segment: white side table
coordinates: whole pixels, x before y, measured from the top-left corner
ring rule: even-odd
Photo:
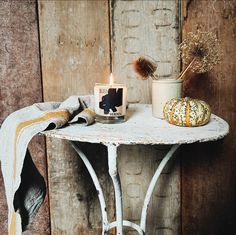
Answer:
[[[123,235],[123,226],[131,227],[137,231],[140,235],[144,235],[146,230],[146,219],[148,206],[156,183],[162,171],[175,152],[181,144],[188,144],[196,142],[201,142],[214,141],[223,138],[229,131],[229,126],[224,120],[214,115],[213,114],[210,121],[206,126],[189,128],[176,126],[168,124],[166,121],[152,117],[151,109],[151,105],[139,104],[134,105],[130,105],[128,110],[126,122],[119,124],[106,124],[96,123],[90,126],[85,126],[78,124],[73,125],[60,129],[43,132],[46,136],[69,140],[74,148],[81,158],[88,170],[98,193],[101,209],[103,225],[102,235],[106,235],[111,228],[116,227],[117,229],[117,235]],[[171,149],[162,160],[157,169],[150,183],[145,197],[141,215],[141,220],[139,225],[123,219],[122,206],[122,195],[120,182],[117,167],[117,150],[118,146],[124,144],[124,145],[151,144],[172,145]],[[76,141],[94,143],[100,143],[106,145],[108,149],[108,160],[109,172],[114,186],[115,194],[116,216],[116,221],[109,223],[107,217],[106,207],[103,192],[98,179],[94,170],[84,153],[80,150],[76,144]]]

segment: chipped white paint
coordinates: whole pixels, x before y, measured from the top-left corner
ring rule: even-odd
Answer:
[[[130,63],[136,58],[141,55],[149,56],[154,59],[158,66],[157,69],[157,75],[162,78],[174,78],[178,73],[179,69],[177,57],[178,37],[177,5],[179,1],[166,1],[150,0],[146,1],[135,0],[131,1],[113,1],[112,16],[113,21],[112,28],[112,39],[113,71],[116,81],[120,83],[126,83],[128,90],[128,101],[134,103],[149,103],[151,100],[151,80],[143,81],[138,79]]]
[[[123,221],[123,226],[125,227],[129,227],[135,229],[139,234],[140,235],[144,235],[144,233],[140,227],[140,226],[130,221],[124,220]],[[117,226],[117,222],[112,222],[110,225],[110,229],[111,229]]]
[[[122,205],[122,195],[120,181],[118,172],[117,167],[117,145],[109,144],[108,146],[107,144],[108,152],[108,161],[109,173],[111,177],[113,184],[115,192],[115,196],[116,212],[116,219],[117,235],[123,235],[123,224]]]
[[[102,234],[105,235],[111,228],[116,227],[117,229],[117,235],[123,235],[123,226],[135,229],[140,235],[144,235],[146,231],[146,221],[149,204],[156,184],[163,170],[175,152],[181,144],[186,144],[196,142],[203,142],[217,140],[224,137],[229,131],[229,126],[224,120],[213,114],[210,121],[206,126],[192,128],[188,127],[180,127],[169,124],[164,120],[158,119],[151,116],[151,105],[134,104],[129,106],[127,114],[127,122],[120,124],[103,124],[97,123],[90,126],[85,126],[78,124],[60,129],[43,132],[47,136],[76,141],[95,143],[102,143],[106,145],[108,149],[108,160],[109,172],[114,186],[116,209],[116,221],[109,224],[107,218],[106,206],[103,194],[94,170],[86,157],[76,146],[72,141],[72,144],[82,159],[86,166],[99,193],[98,195],[101,207],[103,223],[103,230]],[[117,147],[121,144],[172,144],[173,146],[162,160],[157,169],[149,185],[144,201],[141,217],[140,225],[134,223],[123,219],[122,204],[122,195],[120,181],[117,166]]]
[[[43,132],[47,136],[76,141],[95,143],[114,144],[123,144],[127,145],[138,144],[180,144],[211,141],[217,140],[223,138],[229,131],[229,126],[224,120],[214,115],[211,116],[211,120],[207,125],[199,127],[180,127],[172,125],[163,120],[152,117],[151,109],[151,105],[141,104],[133,104],[129,106],[127,113],[127,121],[121,124],[103,124],[99,123],[89,126],[85,126],[78,124],[76,124],[60,129]]]

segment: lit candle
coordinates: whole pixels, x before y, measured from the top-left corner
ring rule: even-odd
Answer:
[[[95,84],[94,91],[95,104],[96,120],[97,121],[104,123],[117,123],[125,121],[127,93],[127,89],[125,85],[123,84],[116,84],[114,83],[112,73],[109,80],[109,84]]]

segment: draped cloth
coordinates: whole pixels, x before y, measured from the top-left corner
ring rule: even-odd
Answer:
[[[46,192],[46,183],[34,164],[27,148],[29,142],[35,135],[47,129],[60,128],[68,124],[72,124],[76,122],[84,123],[86,125],[92,124],[95,119],[95,114],[93,110],[94,106],[94,97],[89,95],[87,96],[72,96],[63,102],[52,102],[38,103],[24,108],[10,114],[3,123],[0,130],[0,156],[1,166],[5,189],[8,208],[8,234],[13,235],[20,235],[24,231],[35,216],[37,212],[44,200]]]

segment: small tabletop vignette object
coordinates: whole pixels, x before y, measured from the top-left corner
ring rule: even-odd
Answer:
[[[142,80],[147,80],[149,77],[152,78],[152,115],[157,118],[163,118],[163,108],[167,101],[173,98],[178,98],[182,97],[182,80],[170,79],[161,79],[155,74],[154,74],[157,68],[157,64],[150,60],[143,57],[140,57],[134,61],[133,64],[134,70],[139,76]]]
[[[195,127],[204,125],[208,123],[210,119],[211,115],[211,110],[209,105],[205,102],[201,100],[196,99],[192,99],[188,97],[184,97],[186,98],[175,98],[168,101],[164,107],[163,113],[164,115],[165,120],[171,124],[177,125],[178,126],[191,127]]]
[[[153,80],[157,80],[158,79],[157,75],[154,74],[157,69],[157,64],[152,61],[148,59],[143,57],[140,57],[134,61],[133,64],[135,72],[139,75],[142,80],[147,80],[150,76]]]
[[[98,84],[100,83],[95,84],[94,89],[95,108],[96,118],[95,120],[101,123],[105,123],[109,124],[114,123],[120,123],[125,121],[126,110],[127,96],[127,89],[125,85],[123,84],[115,84],[113,81],[113,77],[111,73],[110,78],[110,83],[108,84]]]

